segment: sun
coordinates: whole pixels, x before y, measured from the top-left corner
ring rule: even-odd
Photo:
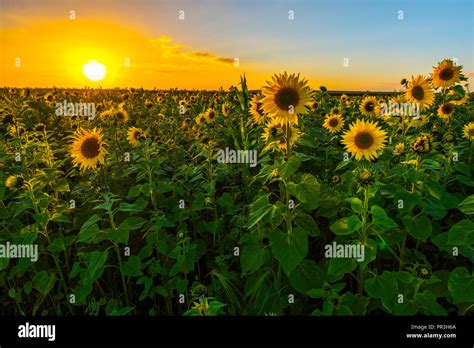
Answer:
[[[98,81],[103,80],[106,74],[106,67],[102,64],[101,64],[96,61],[90,61],[85,65],[81,68],[84,74],[89,80],[94,81]]]

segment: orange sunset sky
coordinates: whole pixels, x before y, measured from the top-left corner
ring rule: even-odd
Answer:
[[[436,6],[437,1],[353,1],[343,0],[327,1],[267,0],[256,2],[244,0],[226,0],[178,1],[164,0],[114,1],[2,0],[0,18],[0,68],[2,85],[20,87],[122,87],[212,89],[238,84],[240,75],[246,74],[250,88],[260,88],[273,74],[285,71],[300,73],[316,88],[322,84],[333,90],[379,90],[392,91],[401,87],[399,81],[414,74],[431,72],[432,66],[444,58],[457,58],[466,76],[474,77],[472,38],[472,12],[472,1],[459,1],[456,6]],[[106,77],[96,83],[85,76],[81,68],[93,59],[106,67]],[[404,20],[397,18],[401,8],[404,12]],[[294,17],[290,21],[288,11],[293,11]],[[343,66],[346,57],[349,66]]]

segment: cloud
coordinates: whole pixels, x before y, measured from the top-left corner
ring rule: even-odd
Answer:
[[[207,60],[211,62],[217,62],[225,64],[233,64],[234,60],[233,58],[225,57],[220,56],[210,52],[198,51],[187,45],[177,44],[172,44],[173,38],[164,35],[157,38],[151,39],[149,41],[155,48],[159,47],[164,51],[163,54],[164,57],[176,56],[180,56],[195,60],[198,59],[202,59]]]

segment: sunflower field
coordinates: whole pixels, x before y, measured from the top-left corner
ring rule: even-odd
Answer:
[[[236,88],[214,91],[119,89],[1,89],[0,97],[0,245],[37,245],[37,259],[0,256],[0,313],[7,315],[348,315],[472,315],[474,311],[474,182],[471,176],[474,164],[474,105],[461,67],[446,58],[425,74],[403,79],[399,93],[332,93],[324,87],[313,91],[299,74],[276,74],[258,91],[248,90],[244,75]],[[96,117],[57,115],[58,104],[93,103]],[[408,104],[416,106],[411,111],[400,107]]]

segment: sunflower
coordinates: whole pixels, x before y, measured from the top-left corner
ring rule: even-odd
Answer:
[[[336,115],[341,113],[339,108],[337,107],[333,107],[332,109],[331,107],[330,114],[332,115]]]
[[[444,59],[443,61],[439,62],[437,67],[433,67],[434,69],[431,75],[432,75],[433,86],[436,88],[443,87],[443,88],[452,86],[458,82],[460,82],[460,72],[463,66],[455,66],[452,60],[448,59]]]
[[[25,129],[21,126],[18,126],[14,124],[8,127],[8,134],[9,132],[10,136],[15,137],[18,135],[22,135],[25,133]]]
[[[375,182],[374,176],[370,170],[366,168],[363,168],[358,170],[358,175],[357,180],[356,180],[359,186],[363,187],[367,187],[373,185]]]
[[[126,110],[119,108],[121,109],[116,110],[115,115],[117,121],[125,123],[129,118],[129,116]]]
[[[376,107],[378,103],[376,98],[373,96],[366,96],[362,101],[360,107],[361,112],[365,115],[368,116],[372,116],[376,115]]]
[[[281,126],[280,122],[276,119],[273,119],[273,118],[268,121],[264,130],[264,132],[261,137],[263,139],[266,141],[273,140],[278,136],[281,131]]]
[[[222,103],[222,115],[225,117],[229,116],[231,109],[230,105],[228,103],[224,103],[223,105]]]
[[[455,109],[453,104],[451,103],[445,103],[440,105],[437,111],[438,111],[438,116],[441,118],[449,118],[453,113]]]
[[[403,143],[397,143],[392,153],[393,155],[398,156],[399,156],[404,152],[405,148],[405,144]]]
[[[144,139],[145,137],[145,133],[141,130],[135,127],[130,127],[128,130],[127,135],[127,139],[130,144],[134,147],[138,147],[140,145],[140,141]]]
[[[115,113],[116,111],[113,108],[100,112],[99,117],[104,118],[105,118],[115,115]]]
[[[362,120],[358,120],[351,125],[349,130],[345,132],[341,143],[345,145],[346,149],[359,160],[363,157],[369,160],[378,157],[377,151],[381,150],[386,146],[384,143],[387,137],[386,132],[381,129],[377,128],[377,122],[366,122]]]
[[[390,100],[392,103],[393,104],[397,104],[406,103],[406,95],[404,94],[399,94],[401,95],[397,95],[391,98]]]
[[[196,116],[195,120],[198,125],[203,125],[206,121],[206,117],[205,113],[201,113]]]
[[[316,111],[315,110],[317,109],[319,105],[317,101],[311,101],[305,104],[310,110]]]
[[[412,78],[407,87],[406,96],[407,101],[420,104],[420,109],[424,109],[426,106],[430,106],[433,103],[435,95],[433,90],[426,78],[421,75],[416,76]]]
[[[258,96],[255,96],[251,99],[250,104],[250,113],[253,118],[253,121],[257,124],[261,124],[265,123],[265,118],[266,120],[265,114],[263,110],[263,105],[261,101]]]
[[[421,136],[417,138],[413,144],[413,149],[416,153],[421,154],[429,152],[430,148],[430,137],[426,136]]]
[[[276,119],[273,118],[268,121],[263,133],[261,137],[268,143],[263,151],[267,151],[268,149],[277,150],[286,150],[288,141],[290,145],[296,143],[296,142],[300,136],[300,131],[291,124],[287,130],[287,125],[283,125]]]
[[[214,122],[216,119],[216,115],[217,117],[215,110],[211,109],[213,108],[208,108],[206,112],[205,111],[206,122],[209,123]]]
[[[340,98],[341,101],[344,105],[348,100],[349,99],[348,96],[346,94],[342,94]]]
[[[401,164],[408,165],[417,165],[418,161],[415,159],[411,159],[413,160],[409,160],[400,162]]]
[[[23,183],[23,178],[20,176],[11,175],[6,179],[5,184],[5,186],[10,189],[17,188],[21,187]]]
[[[474,122],[470,122],[470,123],[464,126],[463,129],[463,133],[464,137],[470,140],[474,140]]]
[[[187,129],[189,126],[191,122],[189,118],[187,118],[183,120],[181,124],[181,128],[183,129]]]
[[[45,125],[42,123],[38,123],[34,128],[35,131],[41,132],[45,131]]]
[[[306,87],[307,81],[294,74],[288,75],[285,71],[284,74],[276,75],[272,76],[272,81],[267,81],[267,85],[262,88],[264,96],[262,100],[263,106],[263,111],[271,116],[276,118],[282,124],[289,122],[292,124],[298,122],[297,114],[307,114],[308,110],[305,108],[305,104],[311,100],[310,89],[307,85]]]
[[[101,131],[95,128],[92,130],[79,129],[73,136],[73,142],[70,148],[70,154],[73,159],[73,164],[83,170],[90,168],[96,168],[99,163],[103,164],[105,160],[105,155],[107,154],[106,145],[103,139]]]
[[[324,121],[323,125],[328,131],[332,133],[337,132],[342,128],[344,124],[344,119],[340,116],[342,115],[334,114],[336,115],[327,116]]]

